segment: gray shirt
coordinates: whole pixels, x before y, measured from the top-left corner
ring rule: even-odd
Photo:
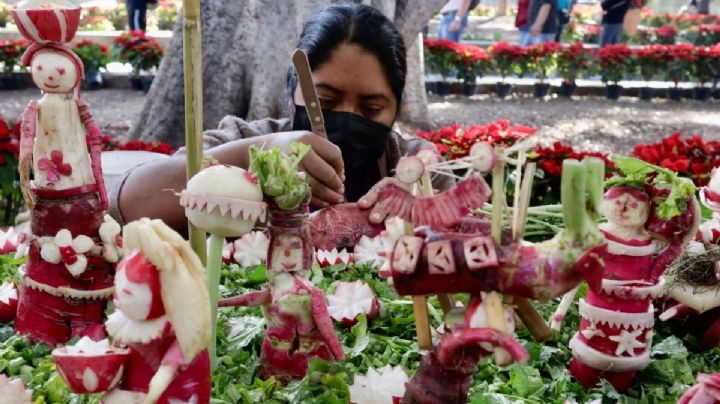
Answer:
[[[235,140],[292,130],[291,120],[287,119],[274,119],[270,118],[248,122],[236,116],[227,116],[221,120],[218,129],[204,131],[203,144],[206,151],[215,147]],[[381,164],[382,168],[381,174],[385,176],[393,175],[394,168],[401,156],[412,155],[424,149],[436,149],[433,144],[419,137],[402,135],[393,131],[388,138],[385,153],[385,164]],[[123,226],[125,221],[119,208],[119,198],[126,181],[134,169],[125,173],[115,184],[113,188],[109,193],[109,199],[110,205],[109,214]],[[451,177],[443,176],[433,177],[433,187],[440,191],[446,190],[454,185],[454,181]],[[184,154],[184,148],[180,148],[175,155]]]

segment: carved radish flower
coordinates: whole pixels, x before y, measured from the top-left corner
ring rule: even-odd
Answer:
[[[117,263],[122,254],[121,247],[122,249],[121,226],[110,216],[105,214],[104,222],[99,229],[99,234],[103,244],[102,250],[102,255],[109,263]]]
[[[235,262],[241,266],[244,267],[259,265],[266,260],[269,247],[269,240],[265,233],[258,231],[254,231],[244,235],[233,242],[233,250],[232,257]]]
[[[405,395],[406,383],[409,383],[409,379],[402,366],[393,367],[388,365],[379,372],[373,368],[368,369],[367,375],[355,375],[354,382],[350,387],[351,402],[357,404],[391,404]]]
[[[16,251],[18,243],[18,235],[13,227],[9,227],[7,231],[0,230],[0,254],[7,254]]]
[[[364,313],[369,321],[378,315],[380,308],[380,304],[373,291],[367,283],[359,280],[352,282],[346,282],[342,281],[338,282],[335,292],[327,297],[329,314],[336,322],[341,322],[346,326],[353,326],[357,321],[357,317]]]
[[[81,274],[86,270],[88,261],[85,254],[91,251],[95,245],[92,239],[82,234],[74,238],[68,229],[61,229],[51,241],[44,243],[41,249],[41,256],[46,261],[55,264],[64,263],[65,266],[73,276],[77,276]]]
[[[16,249],[15,258],[23,258],[28,255],[30,243],[32,239],[32,236],[29,231],[29,226],[27,226],[27,229],[19,234],[17,240],[17,245]]]

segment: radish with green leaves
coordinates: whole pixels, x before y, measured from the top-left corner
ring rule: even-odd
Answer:
[[[220,306],[262,306],[267,328],[261,351],[262,366],[261,377],[266,378],[272,377],[282,382],[304,377],[310,360],[316,358],[328,360],[344,358],[344,352],[334,329],[324,294],[309,281],[310,269],[313,263],[313,248],[309,220],[310,187],[306,175],[298,170],[298,164],[309,150],[309,146],[294,142],[291,155],[283,154],[278,147],[266,151],[255,147],[250,148],[250,170],[256,175],[269,208],[269,247],[267,259],[268,284],[263,290],[221,300]]]

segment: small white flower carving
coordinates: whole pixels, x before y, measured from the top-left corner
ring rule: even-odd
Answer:
[[[74,276],[78,276],[86,270],[88,261],[85,254],[91,251],[95,246],[93,241],[89,236],[81,235],[74,238],[68,229],[61,229],[51,241],[43,244],[41,250],[41,257],[46,261],[55,264],[63,263],[70,273]]]
[[[122,254],[122,248],[121,227],[111,216],[105,214],[104,222],[99,229],[99,234],[103,243],[102,250],[102,255],[105,259],[107,261],[111,263],[117,263]]]

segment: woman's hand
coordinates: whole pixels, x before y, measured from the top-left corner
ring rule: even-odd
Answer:
[[[311,204],[322,207],[344,202],[344,164],[340,148],[328,140],[311,132],[301,131],[274,133],[268,147],[279,146],[283,152],[291,152],[290,146],[294,141],[310,145],[311,149],[301,162],[300,167],[306,172],[308,176],[312,194]]]

